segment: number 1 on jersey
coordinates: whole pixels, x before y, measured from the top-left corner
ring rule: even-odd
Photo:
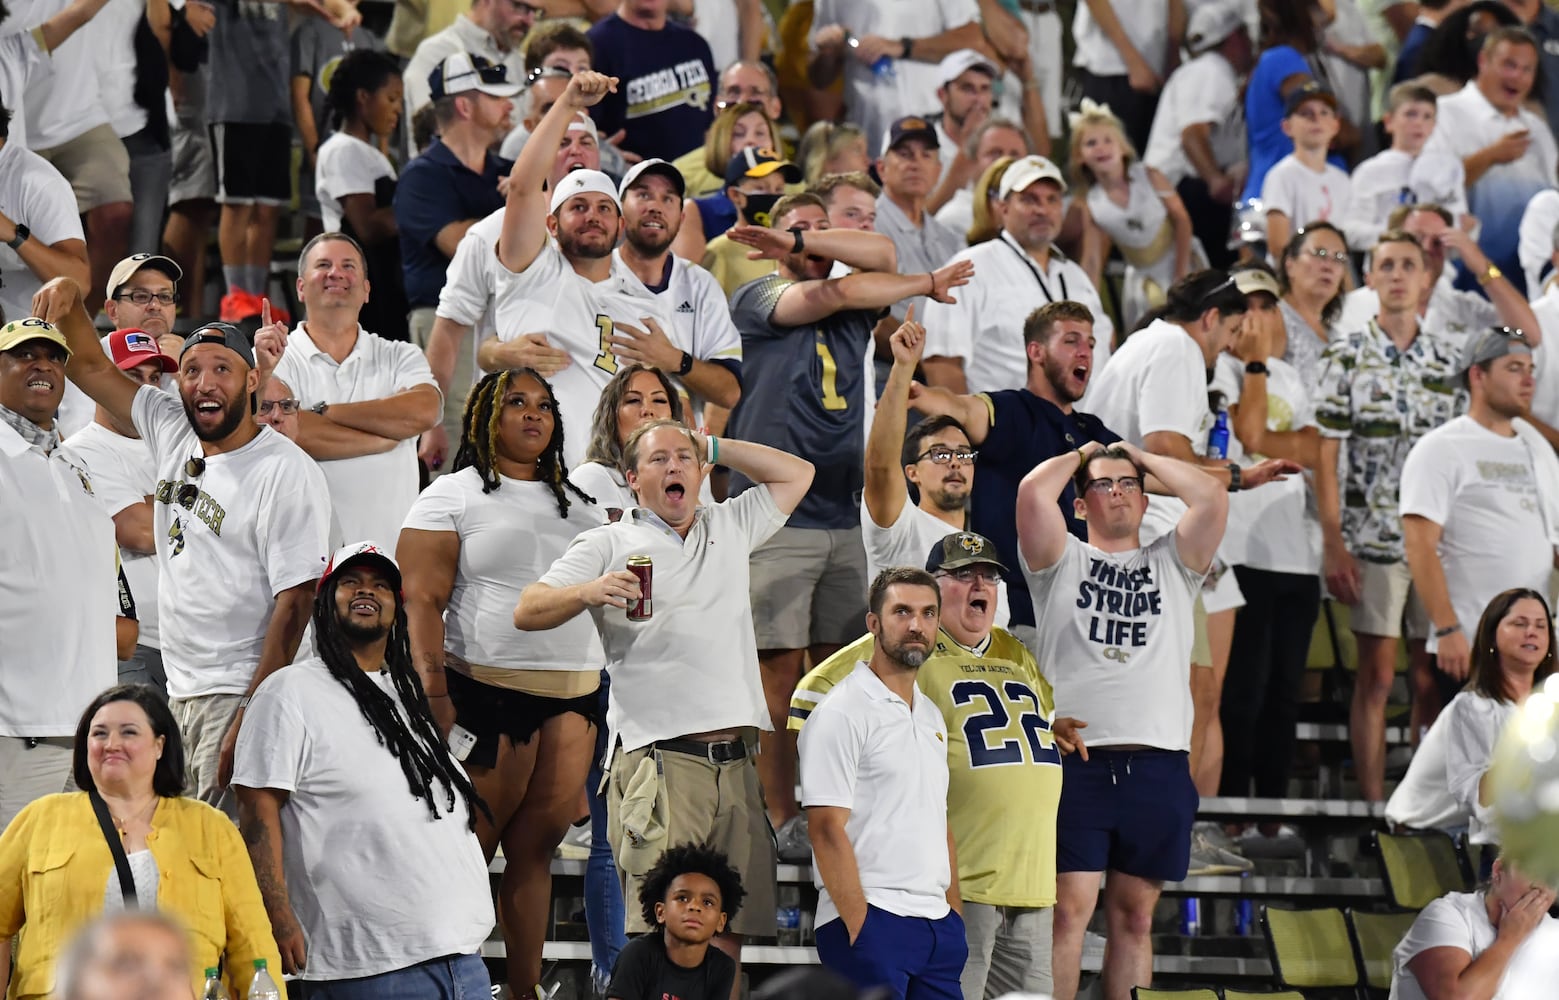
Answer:
[[[613,351],[611,341],[614,331],[613,321],[607,316],[598,314],[595,320],[595,324],[600,334],[600,353],[594,361],[594,366],[610,374],[615,374],[618,370],[618,361]]]
[[[820,340],[816,344],[816,352],[821,360],[822,368],[822,396],[821,401],[824,411],[840,411],[848,409],[848,401],[837,392],[837,365],[828,346]]]

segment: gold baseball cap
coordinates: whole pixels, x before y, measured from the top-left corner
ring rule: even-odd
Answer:
[[[29,317],[13,321],[0,328],[0,352],[11,350],[31,340],[44,340],[54,343],[64,350],[68,358],[72,352],[67,340],[64,335],[58,328],[44,320],[34,317]]]

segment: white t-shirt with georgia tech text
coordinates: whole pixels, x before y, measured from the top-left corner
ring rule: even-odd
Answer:
[[[158,476],[154,499],[154,531],[160,569],[159,604],[163,659],[171,698],[244,693],[258,664],[277,593],[321,577],[327,556],[331,513],[328,487],[319,466],[294,443],[268,426],[238,450],[205,457],[202,473],[191,477],[186,465],[192,457],[203,457],[199,439],[189,423],[179,397],[147,385],[135,395],[131,418],[149,447]],[[194,485],[198,492],[188,508],[178,502],[182,485]]]
[[[1088,721],[1088,745],[1136,744],[1176,751],[1189,751],[1193,712],[1189,686],[1195,600],[1205,575],[1184,565],[1179,555],[1176,532],[1168,532],[1146,547],[1109,554],[1067,534],[1064,553],[1053,566],[1036,571],[1016,554],[1032,594],[1038,643],[1035,660],[1055,691],[1056,714]]]

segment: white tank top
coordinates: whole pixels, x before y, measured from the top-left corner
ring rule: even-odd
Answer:
[[[1139,263],[1132,258],[1147,256],[1146,264],[1157,260],[1172,241],[1172,230],[1163,201],[1153,187],[1144,164],[1135,161],[1127,170],[1129,189],[1128,205],[1124,208],[1114,202],[1102,187],[1094,186],[1087,193],[1087,204],[1094,221],[1114,242],[1131,263]]]

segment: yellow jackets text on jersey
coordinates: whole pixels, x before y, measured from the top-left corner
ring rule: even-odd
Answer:
[[[1062,780],[1059,750],[1050,731],[1054,715],[1053,694],[1027,649],[1011,634],[996,627],[981,652],[962,647],[945,630],[939,632],[934,653],[920,669],[916,687],[939,707],[948,725],[949,815],[957,850],[961,894],[965,900],[993,905],[1034,907],[1055,905],[1055,825]],[[825,660],[802,679],[791,702],[788,728],[798,731],[831,688],[872,655],[874,640],[869,634]]]

